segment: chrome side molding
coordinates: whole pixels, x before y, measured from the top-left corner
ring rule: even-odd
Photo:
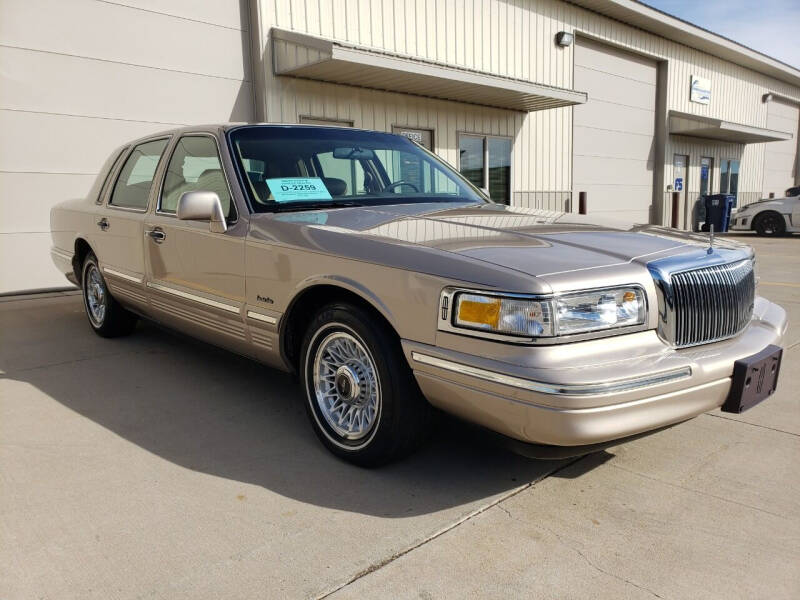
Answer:
[[[105,266],[102,269],[104,273],[135,283],[140,284],[142,283],[143,279],[142,277],[136,277],[116,270]]]
[[[246,314],[248,318],[264,322],[273,325],[277,324],[277,318],[267,315],[262,314],[254,311],[248,310]]]
[[[163,292],[180,297],[229,312],[239,314],[241,309],[235,305],[228,304],[179,290],[175,288],[161,284],[148,281],[146,286]]]

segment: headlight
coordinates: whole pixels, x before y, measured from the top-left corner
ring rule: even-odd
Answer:
[[[491,295],[474,292],[457,292],[455,298],[452,326],[519,337],[549,337],[570,335],[643,324],[646,318],[646,305],[643,291],[638,287],[631,286],[574,293],[561,296],[544,298],[532,298]]]
[[[638,288],[618,288],[566,296],[556,299],[557,307],[557,330],[559,335],[566,335],[640,324],[644,323],[645,313],[645,305],[642,291]]]
[[[455,321],[456,326],[512,335],[531,337],[553,335],[552,308],[550,301],[541,301],[466,293],[457,295]]]

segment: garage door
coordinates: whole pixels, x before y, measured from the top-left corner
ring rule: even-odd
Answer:
[[[574,88],[588,93],[588,103],[574,107],[573,170],[573,192],[588,192],[588,208],[590,213],[602,213],[637,222],[649,222],[653,193],[653,182],[657,69],[654,61],[579,37],[575,47]]]
[[[778,100],[774,100],[768,104],[767,126],[768,129],[791,133],[793,137],[789,140],[778,142],[771,142],[766,144],[765,156],[763,193],[764,197],[768,197],[769,193],[774,193],[776,197],[782,197],[788,187],[796,186],[797,168],[798,124],[800,120],[800,106],[793,104],[785,103]]]

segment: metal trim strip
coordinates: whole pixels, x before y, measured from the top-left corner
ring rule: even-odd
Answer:
[[[277,318],[259,313],[254,311],[248,310],[247,313],[247,317],[256,320],[265,322],[273,325],[277,324]]]
[[[186,292],[164,285],[152,282],[147,282],[147,286],[154,289],[170,294],[197,302],[209,306],[217,308],[233,313],[240,313],[240,307],[220,302]]]
[[[103,269],[104,273],[130,281],[136,283],[141,284],[144,279],[141,277],[137,277],[126,274],[111,268],[105,267],[104,265]]]
[[[682,380],[690,377],[693,372],[690,366],[660,372],[655,374],[611,381],[606,383],[590,384],[563,384],[549,383],[526,379],[478,368],[412,351],[412,359],[420,363],[488,381],[525,390],[554,395],[578,396],[603,395],[625,392]]]

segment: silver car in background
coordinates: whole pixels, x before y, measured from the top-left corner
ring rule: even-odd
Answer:
[[[718,407],[738,413],[769,396],[776,387],[787,320],[783,309],[756,295],[753,251],[729,239],[710,246],[708,237],[651,226],[624,227],[593,223],[586,217],[495,204],[443,161],[402,136],[345,128],[269,125],[213,125],[172,130],[128,143],[111,156],[87,198],[62,203],[51,211],[54,262],[67,278],[81,286],[90,327],[107,337],[132,333],[140,315],[300,377],[310,422],[321,441],[336,455],[360,465],[378,465],[411,451],[430,433],[432,406],[541,450],[567,446],[572,454],[684,420]]]

